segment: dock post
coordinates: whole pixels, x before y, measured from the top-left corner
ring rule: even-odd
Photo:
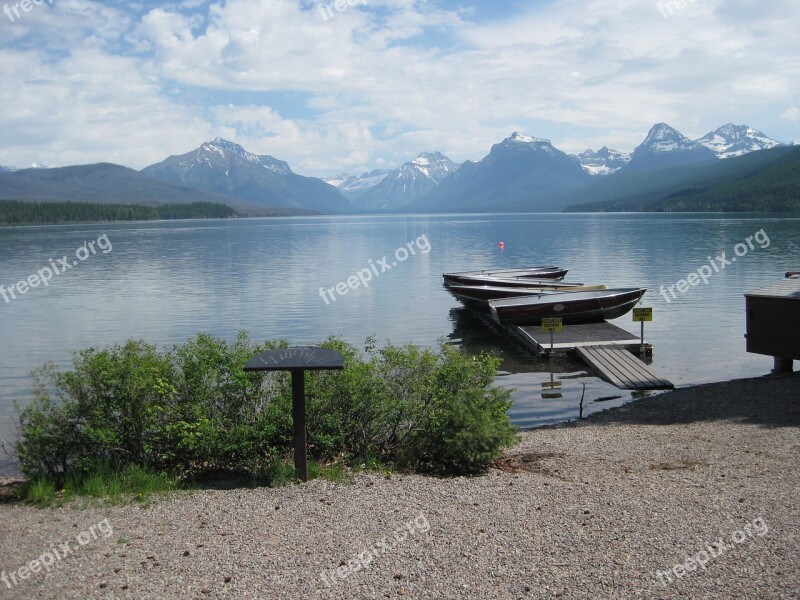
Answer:
[[[776,357],[774,357],[774,367],[772,371],[773,374],[787,374],[793,372],[793,359],[787,359]]]

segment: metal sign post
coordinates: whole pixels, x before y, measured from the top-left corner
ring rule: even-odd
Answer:
[[[550,333],[550,354],[552,354],[554,350],[554,333],[563,331],[563,321],[562,317],[546,317],[541,319],[541,331]]]
[[[644,322],[653,320],[653,311],[652,307],[643,307],[641,308],[633,308],[633,322],[641,322],[641,336],[640,343],[643,347],[644,343]]]
[[[286,370],[291,372],[292,382],[292,411],[294,438],[294,455],[295,467],[298,477],[303,481],[308,481],[306,438],[305,411],[305,370],[340,370],[344,368],[344,358],[339,352],[328,349],[313,347],[295,347],[268,351],[253,357],[244,368],[245,371],[271,371]]]

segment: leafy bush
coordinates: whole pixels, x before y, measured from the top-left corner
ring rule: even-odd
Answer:
[[[183,475],[206,471],[228,471],[252,474],[253,478],[285,476],[285,463],[292,447],[291,382],[287,372],[245,373],[244,366],[251,357],[265,350],[287,346],[285,342],[254,343],[242,332],[232,343],[203,334],[162,353],[153,346],[136,340],[101,350],[90,348],[73,354],[73,369],[62,373],[49,364],[34,372],[36,386],[33,401],[20,411],[20,437],[17,452],[24,471],[30,478],[47,477],[61,480],[108,468],[125,469],[131,466]],[[492,386],[500,360],[486,355],[472,356],[444,343],[436,350],[390,344],[378,350],[370,339],[363,354],[351,345],[333,338],[321,344],[345,355],[345,370],[307,372],[306,381],[308,446],[312,459],[328,463],[342,461],[348,464],[378,463],[416,470],[443,473],[479,473],[514,440],[514,430],[507,415],[510,392]]]

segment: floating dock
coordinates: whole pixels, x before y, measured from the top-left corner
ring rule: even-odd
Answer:
[[[642,344],[639,337],[609,322],[582,324],[564,325],[563,330],[552,334],[552,350],[551,346],[551,334],[543,332],[539,326],[523,326],[503,325],[485,315],[476,313],[489,325],[516,342],[539,358],[547,359],[552,354],[575,354],[585,362],[598,376],[622,389],[642,390],[649,389],[670,389],[674,387],[671,382],[655,373],[649,366],[639,359],[638,355],[652,355],[652,345],[647,343]]]
[[[539,326],[501,326],[507,329],[512,329],[511,334],[519,337],[523,343],[538,357],[549,357],[550,353],[559,354],[572,353],[578,348],[593,346],[613,345],[622,347],[637,353],[652,354],[652,346],[648,344],[641,344],[640,338],[621,328],[611,323],[605,321],[597,323],[565,325],[562,331],[552,334],[553,342],[551,351],[551,334],[543,332]]]

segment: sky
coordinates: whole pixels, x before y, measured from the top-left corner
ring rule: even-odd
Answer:
[[[54,167],[107,161],[139,169],[218,137],[237,142],[250,151],[286,160],[297,173],[318,177],[396,167],[424,151],[441,151],[455,161],[479,160],[514,131],[551,140],[556,147],[570,154],[605,146],[628,152],[640,144],[653,124],[665,121],[693,140],[726,123],[747,124],[784,143],[800,139],[800,3],[796,0],[463,0],[325,0],[187,0],[172,3],[65,0],[0,0],[0,95],[0,165],[27,166],[34,162]]]

